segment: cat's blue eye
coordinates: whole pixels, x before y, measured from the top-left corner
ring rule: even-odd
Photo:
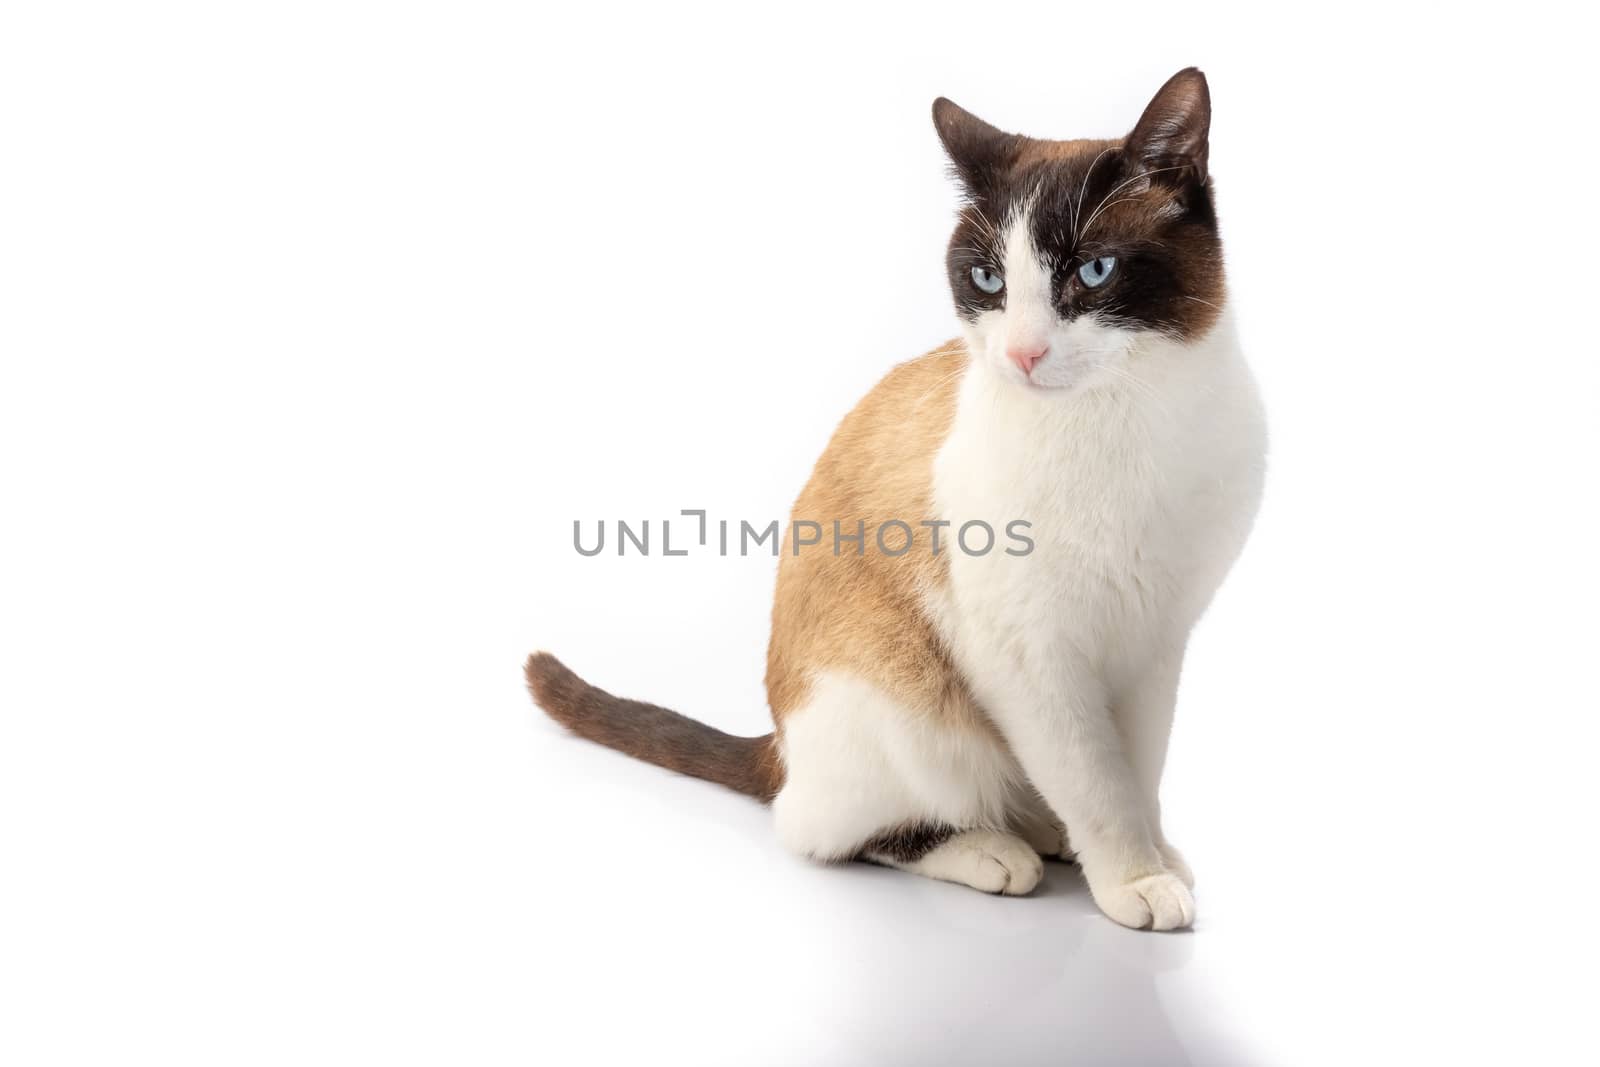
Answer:
[[[1103,256],[1082,264],[1077,273],[1080,280],[1086,287],[1095,288],[1105,283],[1109,278],[1115,268],[1117,260],[1112,256]]]
[[[993,295],[1001,291],[1004,285],[1003,277],[982,267],[972,267],[971,276],[974,285],[983,293]]]

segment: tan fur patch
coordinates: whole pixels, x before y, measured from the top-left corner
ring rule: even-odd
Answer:
[[[947,726],[993,729],[977,707],[923,607],[923,590],[944,584],[956,531],[939,529],[940,555],[932,553],[933,530],[919,524],[934,517],[931,499],[934,458],[950,429],[959,382],[969,358],[961,342],[954,342],[895,368],[843,419],[793,508],[792,520],[820,523],[824,540],[794,553],[792,522],[785,539],[776,590],[766,680],[771,708],[781,734],[784,717],[806,702],[814,673],[827,670],[849,672],[878,686],[907,706],[940,717]],[[895,557],[879,551],[874,531],[891,519],[912,527],[911,549]],[[864,522],[867,534],[861,554],[849,543],[834,555],[833,522],[850,535]],[[889,549],[898,551],[906,536],[895,526],[884,536]]]

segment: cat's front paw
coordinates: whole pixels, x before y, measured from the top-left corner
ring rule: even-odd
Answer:
[[[1096,885],[1092,878],[1089,886],[1095,902],[1106,915],[1120,924],[1135,929],[1170,930],[1188,927],[1193,923],[1195,911],[1194,902],[1188,886],[1174,873],[1164,870],[1158,873],[1107,886]]]
[[[1169,843],[1162,842],[1158,848],[1165,866],[1169,871],[1175,875],[1190,889],[1194,889],[1195,881],[1192,870],[1181,853]]]

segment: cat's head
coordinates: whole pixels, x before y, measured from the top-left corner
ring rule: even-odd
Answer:
[[[1042,140],[1001,132],[942,97],[933,104],[934,123],[967,198],[946,254],[949,279],[969,349],[977,362],[1024,387],[1065,389],[1103,374],[1114,375],[1148,338],[1194,341],[1214,324],[1223,303],[1222,256],[1207,170],[1210,105],[1205,75],[1191,67],[1172,77],[1157,93],[1130,134],[1120,140]]]

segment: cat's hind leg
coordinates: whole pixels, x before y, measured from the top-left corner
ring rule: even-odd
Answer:
[[[1009,802],[1021,780],[1014,762],[992,734],[904,706],[877,686],[856,676],[828,671],[816,679],[808,702],[783,720],[778,743],[786,780],[772,803],[779,839],[794,852],[823,862],[862,859],[996,893],[1019,894],[1032,890],[1043,873],[1037,853],[1020,835],[1006,831]]]
[[[1032,891],[1042,878],[1043,865],[1039,855],[1028,842],[1013,834],[983,829],[958,830],[947,826],[922,823],[900,827],[876,836],[863,846],[861,859],[940,880],[958,883],[986,892],[1007,895],[1024,895]]]

